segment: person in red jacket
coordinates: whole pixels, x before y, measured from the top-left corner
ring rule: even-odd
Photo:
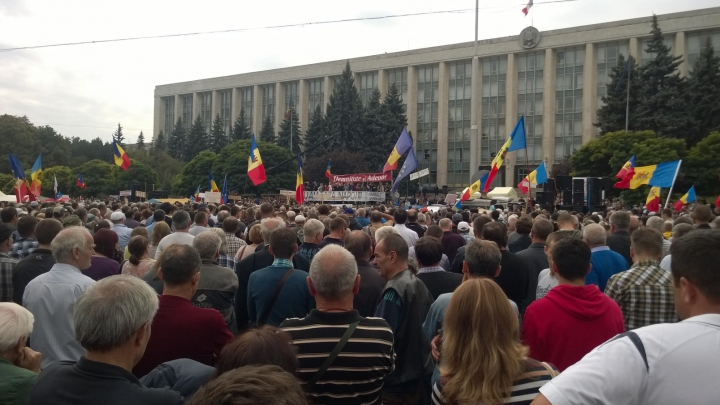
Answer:
[[[591,268],[591,253],[589,247],[581,240],[572,238],[559,241],[555,245],[552,254],[551,272],[556,275],[559,285],[551,290],[545,297],[532,303],[526,310],[523,325],[523,339],[525,344],[529,346],[531,358],[551,363],[562,371],[577,362],[593,349],[616,335],[625,332],[623,315],[617,303],[600,291],[596,285],[585,285],[585,278]]]

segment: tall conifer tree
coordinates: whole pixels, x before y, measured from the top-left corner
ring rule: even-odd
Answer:
[[[302,136],[299,120],[295,108],[291,108],[286,116],[281,123],[277,139],[277,145],[284,148],[290,148],[291,130],[292,128],[292,153],[299,153],[303,144],[301,136]]]
[[[275,142],[276,137],[275,136],[274,126],[270,116],[267,116],[264,121],[259,135],[259,140],[265,142]]]
[[[233,126],[232,131],[232,142],[239,140],[246,139],[250,139],[251,131],[249,127],[244,108],[241,108],[240,112]]]

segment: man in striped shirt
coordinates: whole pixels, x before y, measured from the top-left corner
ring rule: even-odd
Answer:
[[[385,377],[394,370],[393,333],[386,321],[380,318],[362,317],[353,307],[353,297],[359,291],[360,281],[354,256],[341,246],[331,244],[319,251],[311,263],[308,281],[309,288],[316,301],[316,307],[303,319],[294,318],[285,320],[279,327],[292,336],[293,343],[298,349],[298,377],[305,390],[316,404],[382,404],[381,393]],[[345,334],[353,330],[344,346],[339,345]],[[338,355],[329,363],[335,348],[340,348]]]

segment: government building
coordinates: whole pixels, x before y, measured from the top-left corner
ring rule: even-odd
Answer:
[[[641,65],[654,57],[645,52],[645,43],[650,37],[651,17],[641,18],[541,32],[529,26],[518,35],[479,41],[476,52],[475,42],[471,42],[349,59],[361,100],[366,103],[375,87],[384,95],[393,83],[400,91],[407,110],[408,130],[412,133],[419,169],[430,168],[430,175],[420,179],[423,185],[463,189],[477,170],[489,170],[491,161],[510,133],[521,115],[525,116],[527,151],[510,152],[493,185],[514,186],[543,160],[549,168],[598,135],[594,125],[601,99],[610,90],[608,73],[620,54],[633,56]],[[251,130],[258,135],[264,118],[270,117],[277,129],[290,104],[298,110],[301,128],[305,130],[316,105],[325,110],[334,86],[346,65],[346,59],[327,62],[156,86],[154,94],[154,134],[171,132],[178,117],[188,125],[199,115],[208,129],[214,117],[219,113],[227,133],[243,108]],[[667,46],[684,61],[679,68],[681,76],[688,74],[708,36],[712,38],[716,51],[720,50],[720,7],[657,16]]]

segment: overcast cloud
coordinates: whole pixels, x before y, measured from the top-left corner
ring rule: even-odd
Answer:
[[[0,114],[25,115],[36,124],[49,124],[64,135],[90,139],[98,136],[108,142],[119,121],[129,142],[134,142],[141,129],[147,137],[152,135],[153,113],[153,92],[156,85],[277,68],[470,41],[474,39],[474,11],[328,24],[308,24],[293,28],[259,29],[238,32],[0,52]],[[127,0],[120,2],[78,0],[70,1],[44,0],[0,0],[0,49],[71,42],[248,28],[433,11],[474,9],[474,0],[429,0],[297,1],[281,0],[245,1]],[[480,2],[479,39],[486,39],[517,34],[532,22],[540,31],[718,6],[718,0],[579,0],[562,3],[542,3],[549,0],[536,0],[532,16],[524,17],[521,12],[525,0],[484,0]]]

